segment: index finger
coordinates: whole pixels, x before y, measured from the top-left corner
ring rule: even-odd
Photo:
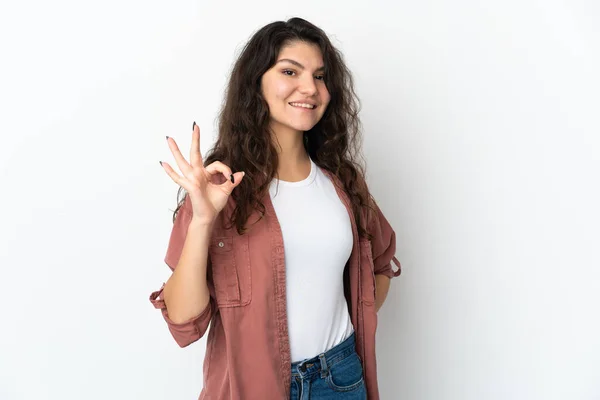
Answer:
[[[194,122],[193,124],[192,141],[190,153],[190,163],[192,167],[203,167],[203,162],[202,157],[200,151],[200,135],[199,126]]]

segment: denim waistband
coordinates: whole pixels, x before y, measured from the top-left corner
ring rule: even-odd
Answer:
[[[327,351],[312,358],[292,363],[291,365],[292,377],[297,376],[301,376],[304,378],[320,371],[322,375],[326,373],[331,366],[355,352],[355,333],[353,332],[350,336],[340,343]]]

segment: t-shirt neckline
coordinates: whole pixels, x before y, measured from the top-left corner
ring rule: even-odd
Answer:
[[[274,178],[274,182],[280,185],[288,187],[299,187],[306,186],[313,182],[316,176],[317,171],[317,167],[313,160],[309,157],[311,168],[309,175],[304,179],[300,181],[292,182],[281,180]]]

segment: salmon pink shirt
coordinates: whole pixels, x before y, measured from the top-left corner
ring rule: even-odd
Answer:
[[[203,388],[198,399],[213,400],[250,400],[259,399],[289,400],[291,381],[291,359],[286,310],[286,276],[282,232],[268,191],[262,200],[266,209],[264,217],[259,221],[256,211],[249,219],[249,231],[240,236],[234,227],[226,229],[225,224],[235,205],[232,197],[215,222],[210,241],[207,271],[207,283],[210,294],[209,304],[199,315],[181,324],[170,320],[162,295],[163,288],[150,294],[150,301],[162,314],[173,337],[179,346],[185,347],[203,337],[208,329],[207,346],[203,367]],[[355,333],[356,350],[362,362],[368,400],[379,400],[375,346],[377,319],[375,304],[375,275],[380,274],[392,278],[400,275],[400,264],[395,256],[396,244],[394,231],[377,206],[377,217],[368,221],[368,231],[374,236],[371,240],[360,238],[350,201],[340,180],[326,169],[320,169],[333,181],[337,193],[348,212],[352,226],[353,248],[344,271],[344,285],[346,301]],[[187,196],[175,219],[164,261],[173,271],[176,267],[184,244],[192,214],[190,201]],[[398,268],[395,272],[391,264],[392,260]]]

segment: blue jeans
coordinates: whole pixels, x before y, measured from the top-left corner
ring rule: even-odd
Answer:
[[[353,334],[336,346],[318,356],[291,364],[292,375],[290,400],[366,400],[367,396],[361,360],[355,350],[355,334]]]

